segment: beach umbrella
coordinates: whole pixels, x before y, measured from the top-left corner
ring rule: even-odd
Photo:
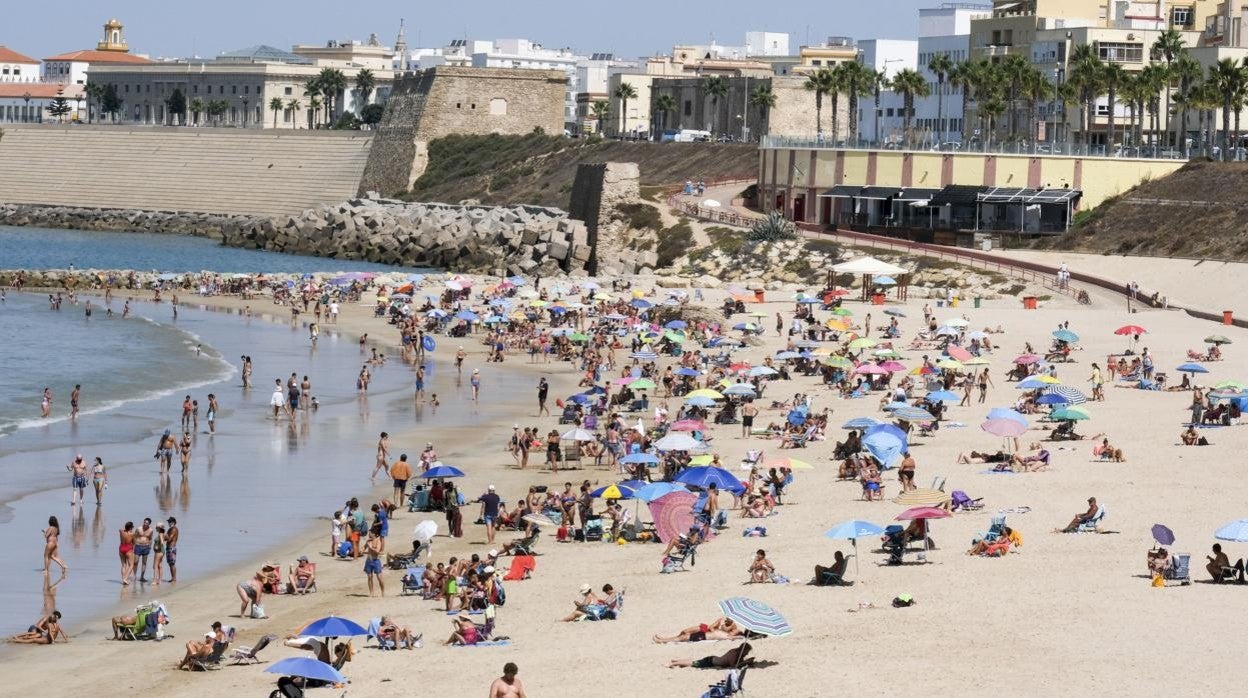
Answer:
[[[1022,414],[1013,409],[1000,407],[991,409],[986,416],[986,420],[1006,419],[1018,422],[1026,427],[1029,424],[1027,418]]]
[[[939,368],[949,370],[959,370],[965,367],[961,362],[954,359],[947,358],[936,362],[936,366]]]
[[[872,352],[873,355],[879,358],[894,359],[899,359],[903,357],[893,348],[884,348]]]
[[[635,390],[649,390],[654,389],[657,387],[654,382],[645,378],[632,381],[628,383],[628,387]]]
[[[741,345],[739,341],[729,337],[714,337],[707,342],[706,346],[710,348],[715,348],[723,346],[726,347],[736,347]]]
[[[1248,519],[1239,519],[1223,526],[1215,531],[1214,537],[1220,540],[1236,542],[1248,542]]]
[[[651,465],[659,463],[659,459],[656,455],[643,452],[638,452],[629,454],[620,459],[621,463],[632,464],[645,463],[643,464]]]
[[[461,320],[472,322],[476,322],[480,320],[480,318],[475,312],[464,310],[456,313],[455,318]]]
[[[767,366],[754,366],[747,371],[747,375],[751,377],[766,376],[771,376],[778,375],[779,371]]]
[[[949,499],[949,495],[942,490],[926,488],[917,488],[900,494],[891,500],[895,503],[911,507],[942,507]]]
[[[630,354],[630,358],[645,361],[656,361],[658,358],[658,354],[650,350],[641,350]]]
[[[583,394],[576,394],[566,398],[566,401],[581,405],[588,404],[594,400],[591,396]]]
[[[842,424],[841,429],[865,429],[882,424],[873,418],[864,416],[852,419]]]
[[[538,513],[531,513],[522,517],[522,521],[529,523],[540,528],[544,526],[551,527],[558,527],[560,524],[544,514]]]
[[[1060,329],[1054,331],[1051,333],[1054,338],[1060,341],[1068,343],[1074,343],[1079,341],[1079,336],[1075,333],[1066,329]]]
[[[758,331],[758,326],[753,323],[744,322],[733,325],[732,329],[736,330],[745,331]]]
[[[885,369],[886,372],[893,373],[903,372],[907,369],[904,365],[896,361],[888,360],[879,364],[881,368]]]
[[[877,341],[868,337],[859,337],[849,342],[848,346],[850,350],[860,349],[864,349],[876,346],[877,345]]]
[[[683,419],[675,422],[671,425],[670,430],[679,432],[690,431],[705,431],[707,428],[706,424],[700,420],[692,419]]]
[[[1113,331],[1115,335],[1124,336],[1145,334],[1148,332],[1145,328],[1135,325],[1126,325]]]
[[[843,356],[837,355],[832,355],[823,360],[823,363],[834,368],[849,369],[855,368],[853,362],[849,359]]]
[[[1032,375],[1026,378],[1016,384],[1016,389],[1025,390],[1031,390],[1047,388],[1049,384],[1042,380],[1041,377]]]
[[[946,349],[945,353],[951,358],[961,362],[970,361],[973,357],[973,355],[965,349],[959,346],[953,345],[949,345]]]
[[[1000,419],[991,419],[981,424],[981,429],[986,432],[1002,438],[1018,437],[1026,432],[1027,428],[1026,423],[1021,423],[1012,419],[998,418]]]
[[[764,318],[770,315],[766,312],[757,310],[747,314],[751,317],[760,318]]]
[[[427,312],[426,315],[428,317],[439,320],[444,318],[448,315],[446,312],[439,309],[435,309]]]
[[[881,276],[877,276],[872,279],[873,283],[880,285],[894,285],[897,283],[895,279],[891,277],[882,275]]]
[[[331,665],[312,657],[297,656],[283,658],[265,669],[265,673],[269,673],[322,681],[335,684],[343,684],[347,682],[347,678]],[[366,630],[359,634],[368,634]]]
[[[671,320],[663,326],[668,329],[679,330],[683,330],[687,328],[687,323],[682,320]]]
[[[647,309],[651,308],[653,304],[643,299],[637,298],[630,301],[629,305],[634,308],[639,309]]]
[[[1159,545],[1172,545],[1175,540],[1174,532],[1167,526],[1160,524],[1156,524],[1151,527],[1151,532],[1154,539]]]
[[[831,310],[830,313],[836,316],[848,317],[853,315],[853,311],[848,308],[844,307],[839,307]]]
[[[946,325],[945,325],[938,328],[935,333],[938,336],[951,336],[955,337],[960,334],[960,329]]]
[[[738,383],[729,386],[723,390],[724,395],[739,396],[753,396],[757,394],[757,391],[752,384],[744,383]]]
[[[424,472],[420,477],[426,479],[453,478],[464,477],[465,473],[457,468],[451,466],[439,464]]]
[[[695,377],[699,375],[699,371],[692,368],[682,367],[674,371],[675,375]]]
[[[816,304],[821,303],[820,299],[808,297],[796,301],[801,304]]]
[[[905,313],[900,310],[891,308],[884,310],[884,314],[896,317],[907,317]]]
[[[659,499],[674,492],[689,492],[681,483],[661,482],[653,482],[635,489],[634,496],[638,500],[649,503]]]
[[[1050,416],[1053,420],[1068,421],[1078,421],[1085,420],[1090,418],[1090,414],[1082,408],[1074,406],[1063,406],[1053,411]]]
[[[437,532],[437,522],[432,520],[423,520],[415,526],[413,534],[413,539],[418,541],[427,546]]]
[[[590,432],[582,428],[575,428],[561,435],[561,440],[569,440],[581,442],[591,442],[596,440],[596,437]]]
[[[786,620],[776,611],[765,603],[744,597],[734,597],[720,601],[720,606],[722,614],[747,631],[772,637],[778,637],[790,634],[793,630]]]
[[[827,328],[837,331],[845,331],[849,329],[849,325],[847,321],[841,318],[833,317],[825,321],[824,324]]]
[[[955,392],[944,390],[931,391],[925,395],[925,399],[932,402],[959,402],[961,398]]]
[[[692,466],[701,466],[710,465],[714,460],[712,454],[699,454],[691,457],[689,463]]]
[[[722,399],[724,397],[720,392],[707,388],[692,391],[686,395],[687,398],[705,397],[714,400]]]
[[[879,431],[872,433],[867,433],[862,439],[863,447],[874,457],[879,461],[884,469],[894,467],[901,459],[901,454],[906,448],[906,442],[891,432]]]
[[[1218,345],[1227,344],[1231,344],[1232,340],[1222,335],[1215,334],[1205,337],[1203,342]]]
[[[860,520],[850,520],[836,524],[832,528],[825,532],[824,536],[836,540],[849,540],[854,548],[855,567],[856,577],[860,571],[858,557],[856,553],[856,538],[883,534],[885,529],[872,523]]]
[[[865,375],[883,375],[891,372],[879,364],[863,363],[854,369],[853,373]]]
[[[780,457],[768,461],[765,467],[770,468],[786,468],[792,470],[807,470],[814,469],[814,466],[802,460],[786,457]]]
[[[648,505],[655,524],[655,531],[662,542],[668,543],[674,540],[694,526],[695,522],[693,507],[698,500],[698,496],[690,492],[681,490],[671,492],[649,501]]]
[[[923,421],[934,421],[936,418],[928,411],[918,407],[907,405],[907,406],[898,408],[893,411],[894,418],[901,419],[912,422]]]
[[[897,516],[894,520],[907,520],[948,518],[952,515],[947,510],[935,507],[927,506],[919,506],[908,509]]]
[[[1073,404],[1082,404],[1087,402],[1087,397],[1080,391],[1072,386],[1058,385],[1055,385],[1045,388],[1046,395],[1056,395],[1064,398],[1066,403]],[[1041,403],[1040,398],[1036,401],[1041,404],[1051,404],[1049,403]]]
[[[715,399],[708,397],[699,395],[690,397],[685,400],[685,404],[697,407],[711,407],[716,404]]]
[[[665,451],[687,451],[702,448],[704,444],[690,436],[684,433],[669,434],[654,442],[655,448]]]
[[[1027,365],[1036,363],[1040,361],[1041,357],[1034,354],[1028,353],[1016,357],[1013,362],[1020,365]]]
[[[1191,362],[1187,362],[1178,366],[1175,370],[1182,372],[1194,374],[1203,373],[1208,373],[1208,369],[1199,364]]]
[[[973,366],[986,365],[990,363],[986,358],[982,357],[972,357],[972,358],[963,362],[964,366]]]
[[[1071,401],[1064,396],[1056,393],[1047,393],[1035,399],[1036,404],[1045,405],[1058,405],[1069,404]]]
[[[590,339],[586,334],[575,332],[567,335],[568,340],[572,342],[586,342]]]
[[[595,498],[608,499],[630,499],[634,497],[636,490],[623,483],[617,483],[604,486],[591,491],[591,496]]]
[[[1235,380],[1225,380],[1216,384],[1213,388],[1220,390],[1230,390],[1241,391],[1248,387],[1248,384]]]
[[[734,475],[725,469],[713,466],[696,466],[687,468],[677,475],[674,481],[706,489],[710,484],[714,484],[721,490],[740,492],[744,489],[739,479]]]
[[[346,637],[368,635],[367,629],[348,619],[333,616],[329,616],[311,622],[300,630],[297,634],[303,636],[318,637]]]

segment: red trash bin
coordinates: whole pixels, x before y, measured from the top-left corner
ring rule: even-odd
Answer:
[[[1223,325],[1233,325],[1233,310],[1223,310]]]
[[[885,295],[876,293],[872,297],[872,305],[885,305]]]
[[[1026,309],[1037,309],[1037,297],[1033,296],[1024,296],[1022,300],[1023,306]]]
[[[754,289],[755,302],[760,303],[765,303],[765,290],[762,288]]]

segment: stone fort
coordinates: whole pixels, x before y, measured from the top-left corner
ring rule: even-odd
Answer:
[[[382,121],[377,130],[360,185],[360,192],[377,191],[387,195],[409,189],[427,166],[427,142],[451,134],[474,135],[498,134],[521,135],[540,129],[549,134],[561,134],[564,124],[563,110],[566,85],[566,72],[555,70],[480,68],[439,66],[397,79]]]

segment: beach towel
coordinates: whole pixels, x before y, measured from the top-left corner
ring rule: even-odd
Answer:
[[[484,609],[462,609],[458,610],[446,611],[445,614],[449,616],[456,616],[461,614],[474,615],[484,615],[485,611]]]
[[[482,641],[469,645],[465,645],[453,644],[452,647],[476,647],[499,646],[506,646],[511,644],[511,641],[507,639],[502,639],[500,640],[492,640]]]
[[[532,556],[517,556],[512,559],[511,567],[504,577],[504,581],[518,581],[528,579],[536,566],[536,559]]]
[[[1011,470],[1002,470],[990,469],[988,470],[980,471],[979,475],[980,474],[1008,474],[1012,475],[1019,474]]]

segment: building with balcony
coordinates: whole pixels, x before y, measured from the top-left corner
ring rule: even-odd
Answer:
[[[40,80],[40,62],[6,47],[0,44],[0,82],[36,82]]]

